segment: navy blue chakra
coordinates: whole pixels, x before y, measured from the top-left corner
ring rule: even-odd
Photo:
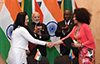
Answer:
[[[47,28],[49,33],[51,37],[54,37],[55,36],[55,32],[57,28],[57,23],[55,21],[51,21],[47,23]]]
[[[11,38],[13,30],[13,24],[11,24],[7,27],[6,31],[6,35],[9,40],[11,40]]]

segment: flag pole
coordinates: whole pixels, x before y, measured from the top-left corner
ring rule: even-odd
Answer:
[[[39,61],[37,59],[37,64],[39,64]]]
[[[71,59],[71,64],[73,64],[73,63]]]

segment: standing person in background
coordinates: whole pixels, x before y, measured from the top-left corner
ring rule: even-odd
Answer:
[[[79,48],[80,51],[79,56],[79,64],[95,64],[95,52],[94,54],[95,44],[94,39],[92,34],[91,31],[90,26],[89,28],[91,14],[84,8],[79,8],[74,10],[74,15],[73,19],[75,24],[78,24],[75,26],[74,27],[70,34],[58,41],[53,43],[51,46],[52,48],[53,45],[62,44],[63,42],[63,40],[64,40],[69,37],[73,38],[72,39],[72,40],[76,40],[77,43],[72,43],[71,45],[72,47],[76,47]],[[66,42],[64,42],[64,43],[68,43]]]
[[[55,34],[58,38],[59,36],[61,40],[62,38],[67,36],[71,31],[75,25],[72,19],[72,15],[71,10],[67,9],[64,11],[64,20],[59,22],[58,21],[57,29],[55,33]],[[60,56],[56,58],[55,57],[54,63],[56,64],[60,63],[59,64],[63,62],[65,64],[66,64],[66,61],[69,61],[69,57],[68,56],[70,52],[70,49],[69,49],[65,46],[62,44],[60,44],[60,54],[61,52],[62,56]],[[78,58],[77,60],[78,56],[78,52],[74,52],[74,53],[77,58],[74,59],[76,60],[72,61],[77,64],[78,64]],[[61,61],[59,61],[60,59]],[[62,59],[63,59],[64,60],[62,60]]]
[[[50,39],[50,36],[47,30],[47,28],[45,24],[41,23],[39,23],[40,21],[40,14],[38,12],[34,12],[32,15],[32,21],[34,22],[30,23],[29,24],[28,26],[31,32],[33,37],[39,40],[45,41]],[[46,56],[47,54],[46,50],[46,46],[37,45],[31,50],[30,51],[30,53],[28,55],[29,57],[32,56],[34,57],[37,51],[38,48],[42,56],[46,57],[45,58],[44,62],[46,62],[47,62],[46,58],[47,60]],[[34,60],[33,57],[32,60]],[[32,46],[31,43],[30,45]],[[30,48],[30,46],[28,47]],[[28,61],[30,61],[29,59]],[[45,60],[46,60],[46,61],[45,61]]]
[[[72,15],[71,11],[68,9],[64,11],[64,20],[58,23],[56,32],[55,33],[55,34],[58,38],[59,36],[60,38],[61,39],[66,36],[70,33],[72,29],[75,25],[72,19],[71,20]],[[70,49],[69,49],[63,45],[61,43],[60,46],[60,53],[63,55],[69,55],[70,51]],[[76,57],[78,57],[78,53],[76,53]]]
[[[26,50],[28,50],[28,41],[30,41],[32,43],[42,45],[44,46],[48,44],[48,42],[41,41],[33,38],[29,33],[25,27],[26,26],[28,25],[28,21],[29,22],[27,13],[23,12],[19,12],[21,13],[18,13],[16,20],[14,24],[14,26],[13,30],[14,30],[12,34],[11,47],[9,52],[8,59],[7,60],[8,64],[27,64],[26,55]]]

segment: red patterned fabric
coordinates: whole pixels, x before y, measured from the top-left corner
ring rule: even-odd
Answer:
[[[70,36],[73,40],[75,40],[79,43],[81,44],[82,42],[84,45],[84,47],[80,48],[82,47],[79,48],[80,52],[79,57],[79,64],[93,64],[95,60],[95,54],[94,50],[95,48],[95,44],[94,39],[92,35],[91,30],[89,26],[90,25],[88,25],[84,23],[82,23],[79,29],[80,30],[77,30],[77,26],[74,27],[72,31],[69,35],[62,39],[60,40],[63,40]]]

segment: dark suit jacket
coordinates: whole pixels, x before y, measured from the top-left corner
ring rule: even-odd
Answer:
[[[58,22],[57,29],[55,33],[56,36],[61,38],[61,39],[66,36],[70,33],[73,27],[74,26],[76,25],[74,23],[72,19],[69,24],[69,28],[67,33],[65,33],[65,36],[62,32],[62,27],[63,27],[67,26],[65,25],[65,21],[64,20],[60,22]],[[64,46],[61,44],[60,45],[60,53],[63,55],[69,55],[70,50],[69,50]]]
[[[38,34],[37,33],[35,37],[34,33],[35,35],[34,31],[33,33],[36,23],[33,22],[28,25],[28,26],[31,32],[31,34],[34,38],[45,41],[48,40],[49,40],[50,36],[47,30],[46,24],[45,26],[43,23],[38,23],[37,26],[42,26],[41,34],[42,33],[41,38],[40,39]],[[39,49],[43,57],[44,55],[46,58],[47,53],[46,52],[46,46],[37,45],[33,50],[32,48],[30,55],[29,53],[29,57],[31,55],[35,55],[38,47],[38,49]]]

